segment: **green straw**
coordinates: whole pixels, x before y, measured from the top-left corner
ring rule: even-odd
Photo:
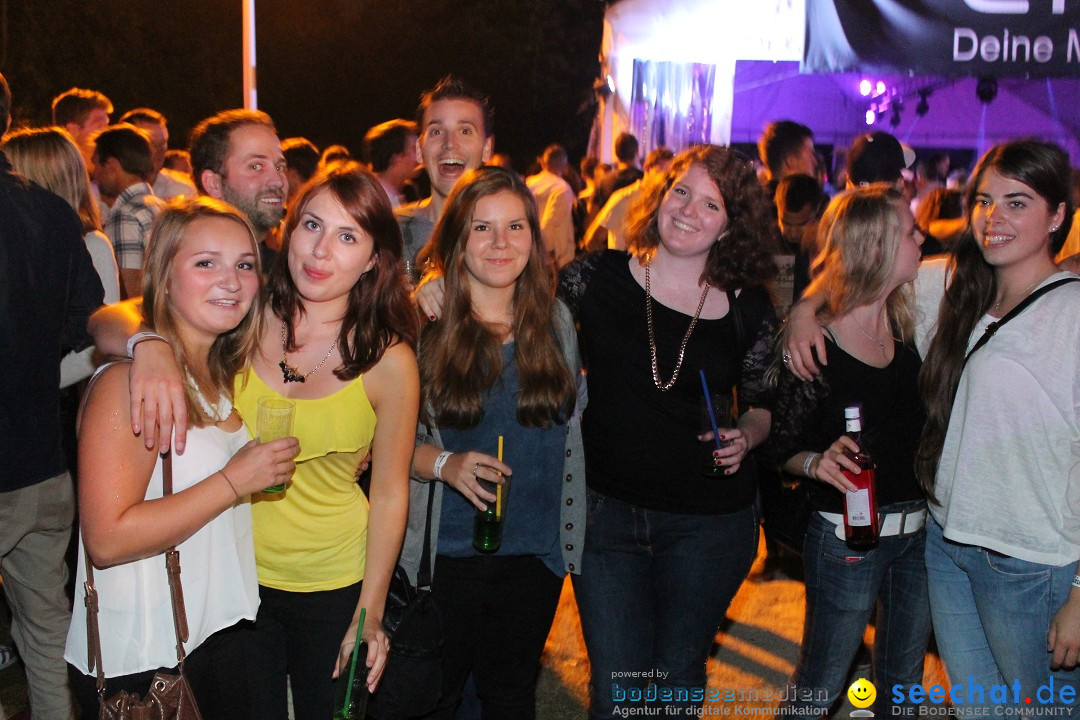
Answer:
[[[366,608],[361,608],[360,613],[357,633],[351,658],[349,677],[344,704],[342,711],[343,714],[347,714],[351,705],[351,696],[356,670],[359,649],[362,642],[362,635],[366,613]]]

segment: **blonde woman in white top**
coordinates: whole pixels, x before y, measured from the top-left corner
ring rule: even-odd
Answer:
[[[91,193],[88,172],[81,154],[73,139],[65,129],[58,127],[16,129],[5,137],[2,148],[10,160],[15,171],[63,198],[78,214],[83,226],[84,240],[104,289],[104,303],[116,303],[120,298],[118,270],[112,244],[103,232],[97,203]],[[94,347],[71,353],[62,358],[60,387],[65,388],[89,376],[95,368],[93,359]]]
[[[243,669],[245,633],[241,623],[254,619],[258,606],[249,495],[289,477],[298,445],[294,437],[261,444],[251,441],[232,405],[232,381],[257,344],[260,284],[258,247],[249,224],[232,207],[205,197],[169,205],[157,220],[149,243],[143,283],[143,322],[167,339],[188,379],[185,402],[193,424],[185,453],[173,458],[174,494],[162,498],[162,459],[131,431],[128,369],[124,364],[105,367],[86,397],[79,444],[79,501],[83,543],[94,565],[100,604],[101,662],[108,680],[105,698],[123,690],[144,695],[157,669],[176,665],[175,643],[163,552],[178,545],[190,633],[186,672],[205,719],[247,717],[249,704]],[[77,601],[66,652],[74,694],[85,718],[98,716],[94,677],[88,668],[85,608]],[[86,568],[80,559],[78,582],[85,580]]]

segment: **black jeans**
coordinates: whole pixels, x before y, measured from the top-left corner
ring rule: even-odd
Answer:
[[[535,700],[540,658],[557,608],[563,580],[536,557],[528,556],[455,558],[438,555],[434,568],[432,596],[443,617],[445,636],[443,652],[443,695],[438,711],[426,717],[430,720],[451,720],[461,699],[462,689],[469,674],[473,674],[484,720],[531,720],[536,717]]]
[[[251,655],[246,661],[254,697],[253,720],[287,720],[287,680],[291,680],[295,720],[326,720],[333,715],[334,685],[332,678],[340,646],[348,629],[360,595],[361,582],[340,589],[314,592],[290,592],[260,586],[260,606],[253,634]]]
[[[251,712],[251,694],[244,666],[248,659],[251,622],[242,621],[233,626],[216,632],[186,657],[185,672],[204,720],[232,720],[248,717]],[[99,716],[99,706],[95,677],[85,675],[69,664],[68,669],[73,695],[84,719],[90,720]],[[158,671],[176,673],[173,667],[108,678],[104,697],[109,698],[121,691],[132,692],[143,698],[149,690],[152,679]]]

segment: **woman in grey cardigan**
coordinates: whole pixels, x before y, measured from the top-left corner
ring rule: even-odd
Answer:
[[[578,414],[584,402],[577,397],[582,384],[573,324],[568,309],[555,299],[555,286],[542,242],[534,200],[518,175],[499,168],[484,167],[467,175],[448,199],[446,209],[424,253],[445,282],[445,316],[422,330],[419,354],[423,411],[414,455],[409,524],[402,561],[414,579],[420,561],[430,492],[435,492],[431,518],[432,595],[447,621],[443,658],[443,697],[433,718],[454,718],[466,678],[472,673],[485,717],[535,718],[535,684],[540,657],[554,615],[566,571],[579,572],[581,542],[584,480]],[[501,539],[496,548],[478,549],[473,540],[475,517],[494,502],[504,511]],[[498,502],[492,484],[501,486]]]

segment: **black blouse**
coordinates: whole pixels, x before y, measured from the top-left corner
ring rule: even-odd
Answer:
[[[690,338],[677,382],[668,392],[660,392],[653,382],[645,306],[646,294],[630,272],[630,255],[620,251],[604,251],[586,257],[564,268],[560,280],[560,294],[579,320],[583,357],[587,372],[589,402],[582,420],[588,486],[605,495],[645,508],[689,514],[716,514],[737,511],[753,503],[756,489],[754,475],[745,464],[735,476],[714,478],[702,474],[714,446],[697,440],[701,427],[702,390],[698,369],[704,369],[711,393],[737,391],[740,408],[771,407],[771,394],[764,376],[770,358],[776,318],[768,293],[762,288],[748,288],[739,294],[736,306],[744,327],[742,342],[738,342],[731,312],[719,319],[699,320]],[[660,378],[665,381],[671,377],[691,317],[652,301]]]
[[[918,391],[918,375],[922,362],[913,346],[897,343],[893,360],[884,369],[868,365],[845,352],[831,339],[826,336],[827,365],[822,366],[822,377],[812,382],[804,382],[785,370],[780,372],[770,435],[764,453],[778,466],[800,451],[823,451],[845,432],[844,408],[855,403],[862,406],[862,446],[870,453],[875,465],[877,504],[881,507],[891,503],[924,498],[915,474],[915,457],[925,419]],[[843,494],[830,485],[815,481],[807,481],[814,509],[843,513]]]

